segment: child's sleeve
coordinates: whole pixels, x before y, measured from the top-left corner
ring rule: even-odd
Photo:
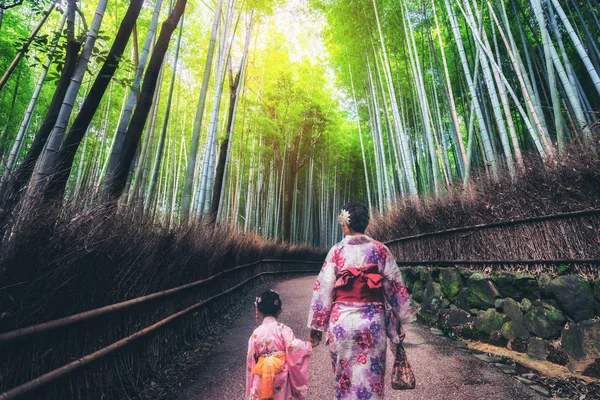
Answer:
[[[308,389],[308,362],[309,358],[312,353],[312,347],[310,343],[296,338],[290,328],[284,325],[282,331],[283,338],[286,345],[286,363],[288,367],[288,376],[291,389],[291,393],[294,399],[305,399]]]
[[[329,320],[332,307],[336,277],[336,265],[334,261],[335,256],[340,250],[335,246],[329,252],[321,270],[313,287],[312,302],[308,320],[308,327],[322,332],[326,332],[328,328]]]
[[[254,332],[250,338],[248,344],[247,360],[246,375],[246,394],[245,399],[249,399],[253,382],[253,375],[252,370],[256,362],[254,356]]]

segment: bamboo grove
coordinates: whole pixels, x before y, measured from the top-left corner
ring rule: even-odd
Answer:
[[[589,144],[595,141],[598,128],[600,99],[599,4],[594,0],[532,0],[528,1],[512,0],[495,1],[483,0],[369,1],[359,2],[342,0],[333,3],[321,1],[318,6],[327,14],[332,55],[340,70],[339,77],[352,95],[363,134],[373,141],[373,160],[363,154],[365,174],[373,187],[370,198],[377,208],[383,209],[398,196],[409,196],[425,192],[439,194],[449,185],[462,183],[468,186],[475,168],[494,182],[504,172],[515,178],[526,171],[523,154],[532,152],[548,163],[555,161],[569,142]]]
[[[533,153],[549,165],[561,157],[569,143],[596,143],[600,116],[600,5],[597,0],[311,0],[170,0],[24,1],[2,0],[0,11],[0,188],[4,209],[18,210],[22,202],[78,200],[93,204],[97,201],[116,201],[169,228],[206,218],[237,229],[291,241],[328,245],[340,238],[335,219],[341,205],[349,200],[365,200],[372,209],[384,212],[397,200],[421,194],[439,196],[451,185],[469,185],[475,173],[493,181],[505,173],[515,178],[528,170],[525,154]]]

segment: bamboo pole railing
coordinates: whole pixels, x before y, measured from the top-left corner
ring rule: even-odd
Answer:
[[[395,263],[399,266],[412,266],[433,265],[438,266],[453,265],[451,266],[460,265],[540,265],[544,264],[551,265],[578,264],[593,264],[600,265],[600,259],[551,259],[547,260],[543,259],[539,259],[535,260],[440,260],[418,261],[398,261]]]
[[[20,397],[44,386],[66,375],[82,368],[132,343],[136,340],[149,334],[177,319],[239,288],[249,282],[261,276],[289,273],[312,273],[316,270],[309,269],[305,270],[289,270],[283,271],[261,272],[218,294],[210,297],[199,302],[169,316],[151,325],[94,352],[80,358],[51,371],[10,390],[0,394],[0,400],[12,400]],[[264,260],[267,262],[289,262],[285,260]],[[302,262],[298,261],[297,263],[308,263],[310,264],[318,262]]]
[[[543,216],[534,217],[496,222],[492,223],[480,224],[464,227],[459,227],[407,236],[394,239],[384,242],[385,245],[419,239],[453,233],[458,233],[509,226],[537,222],[578,217],[582,217],[600,214],[600,209],[591,209],[587,210],[583,210],[570,212],[551,214]]]
[[[272,263],[276,262],[283,263],[321,264],[322,262],[310,261],[265,259],[227,269],[207,278],[166,290],[106,306],[72,315],[18,329],[0,334],[0,345],[35,334],[43,333],[108,314],[119,311],[151,301],[162,298],[194,288],[215,280],[223,275],[262,263]]]

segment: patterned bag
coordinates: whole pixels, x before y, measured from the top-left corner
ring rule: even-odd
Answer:
[[[393,389],[397,390],[414,389],[416,384],[415,377],[407,358],[406,352],[401,342],[398,344],[391,343],[395,354],[395,360],[393,366],[391,380],[391,384]]]

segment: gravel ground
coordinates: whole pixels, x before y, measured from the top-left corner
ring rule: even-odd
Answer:
[[[417,380],[417,388],[407,391],[393,391],[389,385],[389,376],[386,376],[386,399],[422,399],[426,400],[469,399],[543,399],[525,385],[505,374],[495,367],[458,348],[448,341],[433,334],[426,328],[413,324],[407,328],[406,349]],[[247,308],[223,335],[220,345],[213,349],[196,373],[192,383],[183,388],[177,396],[168,396],[172,399],[193,400],[243,400],[245,388],[245,360],[248,338],[258,322],[254,320],[254,306],[249,302]],[[280,320],[292,328],[298,338],[308,338],[306,322],[314,276],[304,276],[277,283],[274,288],[281,294],[284,308]],[[327,346],[321,345],[314,349],[310,362],[309,400],[333,399],[333,378]],[[388,371],[391,371],[391,352],[388,356]]]

